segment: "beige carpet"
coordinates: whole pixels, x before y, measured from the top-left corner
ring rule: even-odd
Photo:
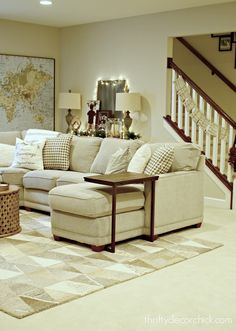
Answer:
[[[56,242],[52,240],[50,229],[50,217],[37,213],[22,211],[21,216],[22,232],[13,236],[0,239],[0,310],[18,318],[22,318],[43,310],[51,308],[61,304],[81,297],[108,287],[146,274],[199,255],[221,246],[220,244],[198,239],[190,239],[182,237],[180,232],[163,236],[152,243],[142,240],[133,240],[117,245],[115,255],[107,252],[97,253],[93,252],[88,248],[81,245],[65,242]]]

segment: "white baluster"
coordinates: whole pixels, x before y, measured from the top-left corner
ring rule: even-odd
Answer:
[[[228,139],[229,143],[229,149],[233,146],[234,132],[233,128],[230,124],[229,127],[229,131],[228,135],[229,141]],[[227,162],[227,168],[228,166],[227,173],[227,178],[229,182],[232,182],[232,179],[233,175],[232,177],[233,170],[231,165]]]
[[[176,90],[176,86],[175,81],[177,78],[177,74],[173,69],[172,71],[172,89],[171,106],[171,120],[174,122],[176,122],[176,94],[177,96]]]
[[[186,136],[189,136],[189,131],[190,133],[189,128],[189,113],[184,107],[184,132]],[[190,90],[190,87],[188,83],[186,83],[187,88]]]
[[[218,146],[219,148],[218,143],[219,145],[218,135],[215,137],[213,137],[213,165],[216,166],[217,166],[218,162]],[[219,116],[218,111],[217,113],[214,109],[214,122],[218,127],[219,125]]]
[[[191,141],[194,143],[198,142],[197,141],[196,136],[197,128],[196,124],[192,119],[191,117]],[[193,89],[192,93],[192,97],[195,104],[197,105],[197,94],[195,90]]]
[[[223,175],[225,172],[225,156],[226,152],[225,154],[226,146],[226,138],[222,139],[221,138],[221,142],[220,157],[220,171]],[[226,123],[224,118],[222,118],[222,125],[220,125],[224,128],[226,128]]]
[[[204,132],[202,128],[198,126],[198,135],[199,133],[198,140],[198,141],[199,146],[200,144],[201,150],[204,150],[203,142],[204,138]],[[204,99],[200,96],[199,106],[199,110],[204,114],[204,111],[205,103]]]
[[[211,158],[211,154],[210,156],[211,150],[210,151],[211,147],[211,138],[210,134],[206,133],[206,144],[205,148],[206,152],[206,156],[209,160]],[[208,103],[207,105],[207,118],[211,123],[211,118],[212,108]]]
[[[183,104],[181,99],[179,95],[178,98],[178,126],[181,130],[183,127]]]

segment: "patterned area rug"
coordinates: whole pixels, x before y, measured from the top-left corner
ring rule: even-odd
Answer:
[[[21,218],[22,232],[13,236],[0,239],[0,310],[18,318],[22,318],[43,310],[51,308],[61,304],[128,280],[147,274],[154,271],[199,255],[221,246],[220,244],[198,239],[187,239],[178,234],[170,234],[161,237],[153,243],[138,239],[116,245],[116,254],[106,252],[96,253],[89,248],[78,244],[66,242],[56,242],[52,240],[50,228],[50,217],[38,213],[21,211]]]

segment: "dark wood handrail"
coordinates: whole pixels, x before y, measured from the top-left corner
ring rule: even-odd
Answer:
[[[211,70],[212,74],[214,74],[220,78],[225,84],[235,92],[236,92],[236,85],[233,83],[225,76],[212,64],[200,53],[189,43],[182,37],[177,37],[176,39],[179,41],[191,52],[203,63]]]
[[[219,113],[227,122],[229,124],[236,130],[236,123],[228,114],[224,112],[224,110],[211,99],[196,83],[192,81],[190,77],[186,74],[174,63],[172,58],[168,58],[167,67],[170,68],[174,69],[178,74],[182,76],[184,80],[188,82],[191,87],[211,105],[213,109]]]

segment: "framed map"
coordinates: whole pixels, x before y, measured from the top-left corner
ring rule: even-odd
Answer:
[[[51,58],[47,58],[23,56],[0,54],[0,131],[25,130],[25,129],[34,128],[53,130],[55,125],[55,59]]]

